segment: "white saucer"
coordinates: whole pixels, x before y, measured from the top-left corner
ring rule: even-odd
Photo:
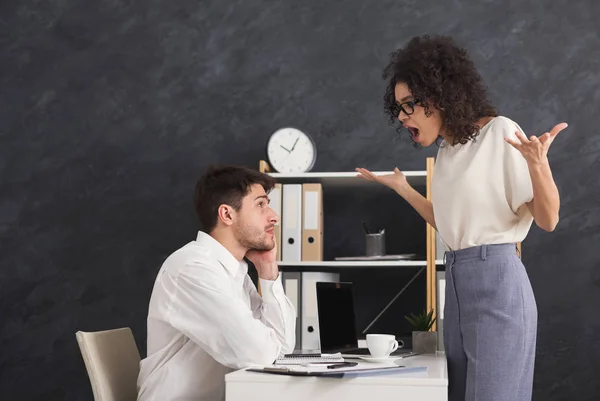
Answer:
[[[397,359],[400,359],[396,356],[390,356],[377,358],[372,356],[359,356],[360,359],[368,362],[379,363],[391,362]]]

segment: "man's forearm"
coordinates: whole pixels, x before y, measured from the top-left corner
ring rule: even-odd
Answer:
[[[286,295],[282,284],[281,279],[269,280],[262,279],[259,281],[261,288],[261,299],[256,299],[255,304],[261,306],[256,311],[257,315],[264,324],[274,330],[281,343],[283,353],[289,353],[294,349],[295,343],[296,311],[291,301]],[[266,304],[270,306],[265,308]]]

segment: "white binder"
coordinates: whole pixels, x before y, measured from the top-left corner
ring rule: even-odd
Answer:
[[[282,232],[282,244],[281,248],[282,252],[282,261],[293,262],[297,262],[301,261],[302,227],[302,184],[283,184],[282,211],[283,218],[281,222]]]
[[[309,350],[320,349],[320,344],[319,329],[316,284],[318,282],[339,282],[339,273],[311,272],[302,272],[301,290],[302,292],[301,300],[302,304],[302,313],[300,321],[302,326],[301,335],[301,339],[302,349]]]
[[[436,323],[438,335],[438,348],[441,352],[445,350],[443,341],[444,319],[445,298],[446,288],[446,282],[445,271],[436,272],[437,288],[437,316]]]
[[[275,242],[276,240],[277,253],[276,260],[281,262],[281,219],[282,207],[281,203],[282,199],[282,184],[277,183],[268,195],[270,202],[270,207],[275,211],[279,218],[279,222],[275,224],[274,230]]]
[[[282,274],[282,280],[284,287],[285,294],[291,302],[296,312],[296,328],[295,332],[296,338],[295,349],[301,349],[302,328],[301,324],[302,312],[301,287],[301,272],[292,272],[284,271],[279,274]]]

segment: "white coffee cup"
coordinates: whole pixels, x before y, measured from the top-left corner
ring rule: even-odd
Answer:
[[[367,334],[366,339],[368,348],[371,355],[376,358],[382,358],[387,357],[393,352],[399,348],[399,344],[396,340],[394,335],[382,334]]]

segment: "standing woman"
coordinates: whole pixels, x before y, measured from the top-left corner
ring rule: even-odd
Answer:
[[[385,95],[385,109],[392,121],[398,119],[410,133],[413,143],[426,147],[441,140],[432,181],[432,202],[426,199],[409,185],[404,175],[396,167],[393,174],[378,177],[363,168],[356,168],[359,177],[386,185],[403,197],[440,235],[446,247],[446,294],[444,316],[444,343],[448,363],[449,401],[531,401],[537,329],[537,307],[527,273],[516,251],[516,243],[524,240],[533,221],[544,230],[552,232],[558,223],[560,202],[547,157],[548,148],[558,133],[568,125],[562,123],[540,136],[527,137],[515,122],[498,114],[488,99],[482,80],[466,51],[455,44],[450,37],[414,37],[404,48],[394,52],[383,78],[389,81]]]

